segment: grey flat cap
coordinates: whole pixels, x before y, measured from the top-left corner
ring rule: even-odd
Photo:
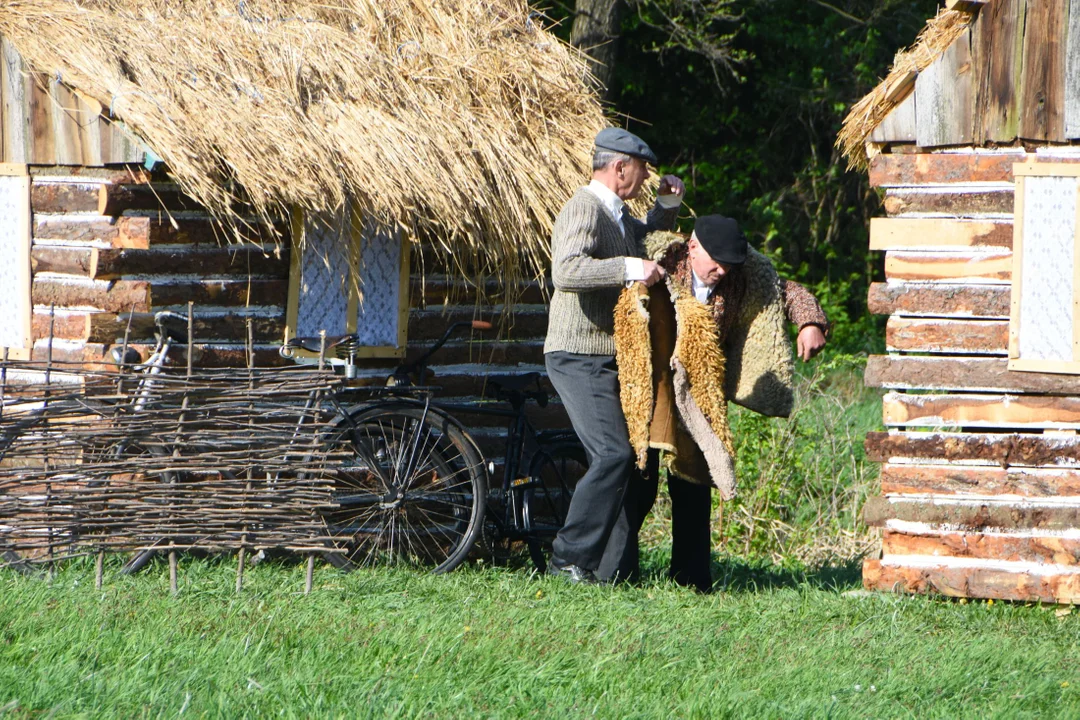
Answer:
[[[597,134],[594,143],[595,147],[604,150],[621,153],[641,159],[653,165],[657,165],[658,161],[656,156],[649,146],[639,137],[622,128],[609,127],[602,130]]]

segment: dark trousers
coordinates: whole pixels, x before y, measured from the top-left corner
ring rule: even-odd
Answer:
[[[578,482],[563,527],[553,542],[553,553],[559,560],[590,570],[598,568],[623,504],[634,468],[634,459],[619,396],[618,374],[613,356],[599,356],[555,352],[544,355],[549,378],[562,400],[574,429],[585,448],[589,462],[589,470]]]
[[[671,503],[672,549],[670,577],[678,583],[707,593],[711,588],[711,485],[691,483],[669,474],[668,486]],[[646,517],[653,507],[658,490],[659,452],[651,449],[643,478],[640,482],[632,484],[609,539],[597,576],[603,580],[636,581],[640,575],[638,534]]]

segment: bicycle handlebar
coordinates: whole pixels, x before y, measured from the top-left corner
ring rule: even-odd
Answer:
[[[427,360],[441,348],[457,330],[466,327],[476,330],[483,331],[491,330],[493,326],[491,322],[479,320],[461,321],[451,324],[437,341],[417,358],[410,363],[403,363],[396,368],[392,377],[401,380],[406,380],[411,373],[418,373],[420,384],[425,383],[426,366]]]

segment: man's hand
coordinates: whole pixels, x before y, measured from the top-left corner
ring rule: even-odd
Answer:
[[[644,282],[646,286],[652,286],[664,278],[666,274],[664,268],[654,261],[645,259],[643,262],[643,267],[645,274]]]
[[[658,195],[675,195],[682,197],[685,193],[685,187],[683,182],[677,177],[673,175],[666,175],[661,178],[659,185]]]
[[[799,331],[797,339],[797,353],[801,360],[807,362],[819,353],[826,343],[825,337],[821,329],[816,325],[806,325]]]

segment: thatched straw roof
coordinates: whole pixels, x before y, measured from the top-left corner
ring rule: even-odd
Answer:
[[[605,124],[599,103],[589,89],[583,57],[543,30],[525,0],[336,0],[330,4],[297,0],[83,0],[10,0],[0,4],[0,31],[36,70],[59,75],[64,82],[97,99],[161,156],[184,190],[222,217],[236,219],[230,208],[242,198],[265,220],[277,219],[293,204],[312,211],[339,208],[347,197],[370,219],[403,226],[440,240],[459,265],[468,263],[490,272],[509,267],[535,271],[546,263],[548,231],[561,204],[587,177],[592,136]]]
[[[844,122],[836,143],[848,160],[850,168],[856,169],[866,167],[867,159],[865,143],[873,131],[885,118],[891,110],[906,98],[906,94],[887,99],[888,93],[912,72],[918,73],[930,65],[968,28],[974,16],[970,12],[941,9],[935,17],[927,21],[927,25],[920,33],[912,47],[897,53],[890,74],[870,92],[852,107]]]

